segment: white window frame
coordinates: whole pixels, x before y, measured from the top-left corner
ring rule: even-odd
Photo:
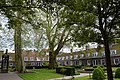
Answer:
[[[90,57],[90,53],[87,53],[87,57]]]
[[[119,64],[119,58],[114,58],[114,64],[117,65]],[[118,60],[118,62],[117,64],[115,60]]]
[[[28,61],[28,57],[24,57],[24,61]]]
[[[110,49],[110,53],[111,55],[115,55],[116,54],[116,50],[111,50]],[[114,51],[114,53],[112,52]]]
[[[74,55],[74,59],[77,59],[78,57],[78,55]]]
[[[93,66],[97,65],[97,60],[94,60],[92,61],[93,65]],[[93,62],[95,61],[95,63]]]
[[[91,65],[91,60],[87,60],[87,64],[88,66]]]
[[[106,65],[105,64],[105,59],[101,59],[101,65]],[[104,61],[104,64],[103,63]]]
[[[98,52],[94,52],[96,53],[92,53],[92,57],[97,57],[98,56]]]
[[[40,58],[38,57],[36,57],[36,61],[40,61]]]
[[[84,53],[82,53],[80,57],[83,58],[84,57]]]
[[[30,61],[34,61],[34,57],[30,57]]]
[[[102,51],[102,56],[105,56],[105,51]]]

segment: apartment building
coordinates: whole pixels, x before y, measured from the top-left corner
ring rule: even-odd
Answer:
[[[63,66],[67,65],[72,66],[80,65],[87,66],[102,65],[106,65],[105,57],[105,53],[104,48],[99,49],[95,48],[94,49],[90,49],[76,52],[70,53],[62,53],[58,54],[58,56],[56,58],[58,65]],[[26,50],[22,51],[22,55],[24,62],[25,65],[28,66],[41,66],[45,63],[48,63],[49,61],[49,56],[47,52],[47,55],[45,51],[45,54],[42,55],[42,53],[37,52],[29,50],[30,51],[24,51]],[[120,45],[114,45],[110,47],[111,63],[114,67],[114,65],[119,65],[120,63]],[[15,66],[15,54],[13,53],[8,53],[9,57],[9,65],[10,67]],[[2,51],[0,51],[0,64],[1,66],[2,55],[5,53]]]
[[[90,49],[77,52],[69,53],[63,53],[58,55],[57,57],[57,61],[59,65],[69,65],[73,66],[80,65],[87,66],[102,65],[106,65],[105,57],[105,53],[104,48],[99,49],[99,50],[96,48],[92,49]],[[119,65],[120,63],[120,45],[113,45],[110,47],[110,51],[111,63],[114,67],[114,65]]]

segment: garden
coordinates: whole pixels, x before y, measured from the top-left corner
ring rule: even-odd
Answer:
[[[24,80],[49,80],[50,79],[63,77],[68,76],[72,76],[79,75],[81,74],[76,74],[75,69],[76,68],[70,67],[60,67],[56,68],[56,70],[54,69],[55,70],[50,70],[46,68],[47,69],[34,69],[34,68],[29,70],[32,71],[27,73],[23,73],[17,74]],[[99,66],[95,68],[94,69],[91,74],[87,76],[83,76],[69,79],[66,80],[72,80],[70,79],[75,80],[107,80],[107,78],[106,71],[102,70],[105,68],[103,68]],[[112,71],[116,73],[113,74],[114,80],[120,80],[120,68],[116,67],[111,68],[114,70]],[[62,80],[64,80],[63,78]]]

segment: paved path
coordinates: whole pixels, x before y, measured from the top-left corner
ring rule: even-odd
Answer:
[[[22,80],[16,73],[10,72],[8,73],[0,73],[0,80]]]
[[[50,80],[59,80],[66,79],[64,80],[71,79],[72,79],[72,76],[66,76],[63,78],[64,77],[59,78],[49,79]],[[77,78],[75,77],[81,77],[89,75],[88,73],[80,73],[80,75],[76,75],[73,77]]]

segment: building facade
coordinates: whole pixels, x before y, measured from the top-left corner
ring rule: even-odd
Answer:
[[[90,49],[77,52],[69,53],[62,53],[58,54],[58,57],[57,55],[56,60],[59,66],[75,66],[79,65],[86,66],[104,65],[106,65],[105,57],[105,53],[104,48],[99,49],[99,50],[96,48],[92,49]],[[49,55],[45,53],[45,54],[42,55],[41,53],[32,51],[24,51],[23,50],[22,55],[24,61],[24,65],[27,66],[39,66],[48,65],[49,59]],[[111,62],[112,66],[115,66],[120,65],[120,45],[114,45],[111,47],[110,48]],[[8,53],[9,57],[9,67],[15,66],[15,54],[13,53]],[[2,51],[0,51],[0,64],[1,66],[2,55],[5,53]]]

